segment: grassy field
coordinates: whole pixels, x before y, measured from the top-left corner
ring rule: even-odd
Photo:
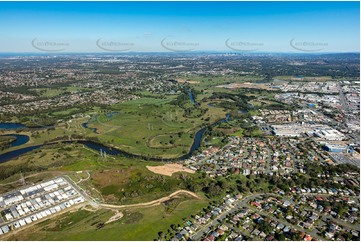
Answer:
[[[67,87],[49,88],[36,88],[30,89],[30,91],[34,91],[39,95],[43,97],[54,97],[67,92],[83,91],[88,89],[86,88],[81,88],[73,86],[69,86]]]
[[[90,169],[99,169],[101,166],[97,163],[97,159],[99,155],[90,150],[86,149],[81,145],[71,144],[65,146],[63,145],[55,145],[44,147],[40,149],[25,154],[15,159],[0,164],[0,169],[15,167],[22,167],[29,166],[36,167],[45,168],[49,171],[76,171]]]
[[[184,110],[179,107],[168,103],[176,97],[169,97],[165,99],[143,98],[111,107],[119,112],[110,116],[106,114],[99,114],[88,126],[92,128],[96,128],[98,134],[88,134],[97,137],[104,143],[114,144],[114,146],[131,153],[168,158],[180,157],[183,154],[187,153],[193,141],[193,137],[198,130],[206,123],[205,119],[209,118],[209,124],[224,117],[225,113],[222,109],[218,108],[208,107],[203,105],[199,108],[208,108],[208,112],[197,118],[190,118],[184,117]]]
[[[51,114],[57,116],[68,115],[74,113],[75,113],[80,110],[81,109],[79,109],[75,107],[76,108],[65,109],[67,110],[54,112]]]
[[[73,213],[67,213],[54,219],[48,220],[38,225],[33,226],[9,238],[11,240],[90,240],[94,241],[101,240],[153,240],[158,238],[158,231],[166,232],[169,228],[171,224],[182,224],[182,219],[200,211],[204,207],[208,205],[208,201],[184,198],[170,211],[162,205],[155,206],[147,208],[134,208],[125,210],[121,210],[124,215],[123,219],[102,226],[101,224],[107,221],[114,213],[112,210],[107,210],[103,209],[95,212],[80,210]]]
[[[230,135],[235,136],[242,138],[243,136],[243,129],[241,129],[237,131],[234,133]]]
[[[185,80],[192,82],[191,86],[196,88],[199,87],[204,89],[205,88],[209,88],[228,83],[237,82],[247,82],[258,81],[262,80],[262,77],[254,76],[238,76],[232,75],[220,76],[222,75],[217,76],[211,75],[213,76],[199,75],[194,75],[192,76],[181,76],[176,79],[180,79]]]
[[[181,188],[180,187],[181,180],[177,178],[173,175],[172,177],[156,174],[150,171],[142,164],[135,164],[132,166],[119,169],[103,170],[91,173],[91,182],[94,187],[100,191],[104,199],[107,203],[126,204],[132,204],[151,201],[165,196]],[[188,176],[192,176],[189,173]]]
[[[275,79],[287,81],[320,81],[320,82],[327,81],[333,81],[334,79],[330,76],[320,76],[316,77],[306,76],[302,77],[290,76],[277,76],[272,79]]]

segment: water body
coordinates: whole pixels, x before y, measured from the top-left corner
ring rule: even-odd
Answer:
[[[28,137],[30,136],[18,134],[8,134],[6,135],[1,135],[3,136],[10,137],[14,137],[17,139],[15,140],[14,141],[10,143],[10,147],[14,147],[22,145],[28,142],[30,138]]]
[[[27,128],[27,126],[23,124],[17,123],[0,123],[0,130],[12,130],[24,128]]]
[[[110,119],[111,118],[115,115],[119,114],[119,112],[110,112],[112,113],[108,113],[107,112],[106,117]]]
[[[0,130],[9,130],[26,129],[37,129],[50,128],[54,128],[54,125],[46,126],[32,126],[30,127],[20,123],[0,123]]]
[[[22,155],[33,150],[40,148],[43,145],[35,145],[37,146],[32,146],[8,152],[0,155],[0,163],[3,163],[12,159],[17,158],[17,157]]]
[[[97,129],[98,128],[94,128],[88,127],[88,125],[89,123],[95,121],[97,119],[98,115],[96,115],[92,117],[87,121],[88,122],[82,123],[82,127],[92,130],[92,132],[98,134]],[[116,113],[118,112],[113,112],[109,114],[111,115],[111,117]]]
[[[226,115],[225,122],[229,122],[231,118],[231,116],[228,112]]]
[[[190,89],[188,92],[188,93],[190,100],[192,104],[195,104],[195,100],[192,92],[191,91]]]
[[[92,130],[93,133],[97,133],[97,128],[94,128],[88,127],[88,122],[84,122],[86,123],[82,123],[82,127]]]
[[[195,136],[194,139],[193,143],[188,153],[180,157],[179,160],[184,160],[190,158],[194,152],[195,151],[200,147],[204,132],[206,131],[207,127],[205,127],[198,131]]]

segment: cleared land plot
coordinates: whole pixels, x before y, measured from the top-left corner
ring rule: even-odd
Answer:
[[[194,81],[187,79],[176,79],[177,82],[182,83],[197,84],[200,82],[198,81]]]
[[[216,86],[224,83],[237,82],[249,82],[262,80],[262,77],[249,75],[241,76],[241,77],[237,75],[233,75],[229,74],[231,75],[198,75],[184,76],[180,76],[175,80],[182,80],[187,81],[195,87],[208,88],[216,87]]]
[[[167,165],[159,166],[146,166],[148,170],[149,170],[155,173],[168,176],[172,176],[172,174],[178,172],[182,172],[195,173],[195,171],[185,167],[183,165],[179,164],[165,164]]]
[[[225,85],[220,85],[216,87],[223,88],[233,89],[248,88],[255,89],[272,90],[278,90],[280,89],[270,87],[270,86],[265,84],[251,83],[248,82],[244,83],[233,83]]]
[[[316,77],[306,76],[302,77],[292,76],[277,76],[272,79],[284,80],[299,81],[321,81],[319,82],[327,81],[331,81],[334,79],[330,76],[322,76]]]

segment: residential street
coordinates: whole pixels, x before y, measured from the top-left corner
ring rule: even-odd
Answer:
[[[201,226],[201,229],[194,234],[191,238],[193,240],[201,240],[204,235],[210,231],[213,227],[217,227],[223,219],[224,219],[230,214],[239,210],[243,208],[247,208],[254,212],[255,212],[265,217],[268,217],[275,221],[291,228],[295,230],[302,231],[310,235],[314,238],[318,240],[326,240],[317,234],[317,230],[315,229],[312,230],[303,228],[301,226],[292,224],[281,218],[277,218],[272,214],[268,213],[249,205],[249,200],[253,199],[262,195],[272,195],[274,196],[278,194],[271,193],[261,194],[257,193],[243,197],[240,201],[238,201],[234,207],[229,210],[224,212],[209,222],[205,225]],[[358,225],[351,225],[339,219],[336,219],[329,215],[323,215],[323,217],[329,218],[338,224],[354,230],[359,230]],[[229,227],[235,230],[236,232],[248,235],[250,231],[243,231],[231,224],[223,222]],[[331,196],[326,194],[301,194],[303,195],[326,196]]]

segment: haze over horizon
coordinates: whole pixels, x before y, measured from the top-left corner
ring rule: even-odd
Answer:
[[[69,52],[84,53],[167,52],[220,51],[239,52],[243,53],[272,52],[302,53],[360,52],[360,7],[359,2],[0,2],[0,21],[6,23],[1,28],[0,53],[62,53]]]

